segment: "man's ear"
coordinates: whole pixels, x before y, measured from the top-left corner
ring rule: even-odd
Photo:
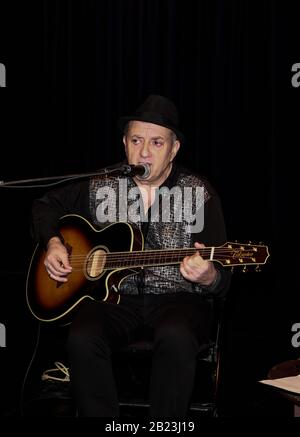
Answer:
[[[124,134],[123,136],[123,140],[124,148],[126,156],[127,156],[128,147],[126,141],[126,135]]]
[[[180,148],[180,144],[181,145],[179,140],[176,140],[173,144],[171,152],[171,161],[173,161],[177,154]]]

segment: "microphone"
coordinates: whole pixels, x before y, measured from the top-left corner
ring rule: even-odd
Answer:
[[[138,165],[128,164],[124,164],[121,169],[121,170],[124,175],[133,176],[139,176],[140,179],[145,179],[149,176],[151,172],[150,165],[147,163],[143,163]]]

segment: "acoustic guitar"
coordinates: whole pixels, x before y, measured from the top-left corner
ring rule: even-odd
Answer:
[[[85,299],[102,300],[118,304],[120,299],[119,288],[123,280],[130,275],[135,274],[143,267],[180,264],[183,258],[196,252],[195,248],[168,249],[154,250],[143,250],[144,245],[143,236],[139,228],[131,224],[123,222],[114,223],[98,231],[90,222],[78,215],[66,215],[60,219],[60,230],[69,254],[70,263],[73,269],[69,275],[66,283],[57,282],[49,278],[44,265],[45,250],[39,243],[35,249],[29,267],[26,284],[26,297],[29,308],[33,315],[38,319],[45,322],[64,321],[70,317],[74,309]],[[268,247],[263,245],[243,244],[227,242],[226,244],[216,247],[208,247],[198,250],[203,258],[212,261],[216,261],[225,267],[244,266],[250,265],[258,267],[266,262],[269,256]]]

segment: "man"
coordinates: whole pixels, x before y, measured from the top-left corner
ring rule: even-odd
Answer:
[[[178,112],[172,101],[162,96],[150,95],[132,116],[122,117],[118,123],[123,132],[123,140],[128,163],[135,165],[147,164],[150,170],[149,175],[132,177],[114,176],[108,178],[98,177],[50,192],[33,204],[33,226],[35,238],[46,246],[45,266],[50,278],[59,283],[65,283],[72,274],[72,262],[59,230],[58,219],[63,215],[73,213],[84,216],[94,225],[103,226],[110,221],[121,221],[126,214],[128,222],[133,223],[143,232],[146,250],[179,249],[195,246],[193,255],[183,256],[180,265],[161,261],[161,265],[148,266],[121,281],[119,288],[120,298],[119,304],[90,300],[80,305],[71,325],[68,346],[72,387],[77,404],[79,416],[100,416],[115,417],[119,415],[118,397],[111,365],[111,354],[114,349],[133,340],[137,332],[142,328],[148,331],[154,342],[150,393],[151,417],[186,417],[193,387],[197,354],[201,346],[208,339],[212,317],[212,297],[224,295],[229,286],[230,276],[219,264],[201,258],[200,252],[206,246],[221,246],[226,240],[223,216],[218,196],[208,182],[196,175],[176,165],[174,161],[184,137],[178,128]]]

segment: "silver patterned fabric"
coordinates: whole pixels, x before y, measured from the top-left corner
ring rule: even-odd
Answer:
[[[169,179],[168,186],[162,187],[157,191],[154,203],[146,216],[143,211],[140,191],[132,178],[117,177],[93,178],[90,183],[90,211],[95,225],[102,227],[112,222],[127,221],[139,227],[143,231],[145,239],[145,250],[154,249],[177,249],[193,247],[194,235],[190,230],[195,229],[196,213],[204,210],[204,206],[210,196],[201,178],[195,175],[185,174],[181,169],[172,180],[171,184]],[[137,274],[128,277],[121,283],[120,292],[124,294],[156,294],[182,292],[201,293],[201,287],[184,279],[177,264],[144,268]]]

